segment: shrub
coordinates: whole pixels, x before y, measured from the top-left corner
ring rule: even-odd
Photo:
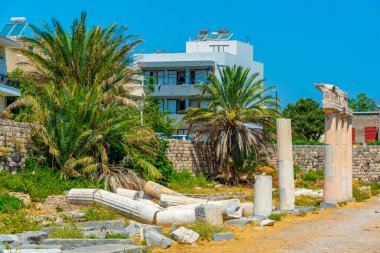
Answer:
[[[295,200],[295,205],[298,206],[315,206],[315,207],[319,206],[322,201],[321,199],[315,197],[303,195],[299,196],[297,196]]]
[[[301,167],[300,168],[298,164],[294,164],[293,167],[294,175],[294,179],[297,179],[302,177],[303,171]]]
[[[317,170],[308,170],[303,176],[303,180],[308,181],[312,181],[323,180],[323,170],[319,169],[315,169]]]
[[[111,232],[107,232],[105,238],[106,239],[126,239],[129,237],[123,234],[114,233],[112,230]]]
[[[71,189],[72,188],[98,188],[102,187],[102,184],[97,182],[91,182],[81,177],[69,180],[62,180],[60,176],[60,171],[48,167],[37,163],[35,158],[29,158],[26,162],[26,169],[20,173],[12,174],[7,171],[0,171],[0,189],[6,189],[11,191],[29,193],[33,201],[44,201],[48,195],[54,195],[63,194],[63,192]]]
[[[82,210],[85,214],[85,217],[87,221],[91,221],[108,220],[114,220],[120,217],[118,215],[116,212],[101,205],[95,204],[93,204],[88,207]]]
[[[215,225],[211,224],[208,222],[196,222],[185,226],[187,228],[196,232],[199,234],[201,239],[210,240],[212,239],[212,235],[216,233],[225,232],[227,231],[226,227],[221,225]]]
[[[268,219],[269,217],[269,219],[277,221],[281,221],[285,215],[280,213],[276,213],[278,214],[273,214],[269,215]]]
[[[210,184],[214,184],[214,182],[212,181],[208,181],[206,177],[201,173],[200,173],[195,176],[189,171],[187,170],[183,170],[178,172],[174,172],[171,179],[168,184],[168,187],[174,190],[181,191],[197,187],[207,187],[209,183]]]
[[[25,210],[21,209],[22,210],[15,211],[11,213],[1,213],[0,216],[0,233],[5,234],[9,234],[20,233],[26,231],[36,231],[41,229],[42,227],[41,223],[38,222],[31,218],[27,216],[27,212]]]
[[[24,206],[23,201],[13,196],[6,194],[4,195],[0,195],[0,212],[11,212],[20,209]]]
[[[60,228],[54,228],[54,232],[49,235],[49,238],[55,238],[76,239],[80,239],[84,238],[84,233],[78,228],[73,224],[69,225],[65,225],[64,227]]]
[[[359,190],[361,189],[358,187],[353,187],[353,198],[355,198],[355,201],[360,202],[364,201],[365,200],[370,198],[371,197],[371,193],[367,191],[363,190]]]
[[[294,140],[292,144],[295,145],[323,145],[325,144],[316,140]]]

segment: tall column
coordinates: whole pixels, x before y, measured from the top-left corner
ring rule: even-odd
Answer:
[[[352,147],[352,119],[350,118],[348,119],[347,120],[347,139],[346,159],[347,179],[347,196],[348,200],[351,200],[353,196],[352,195]]]
[[[336,172],[335,179],[335,192],[337,199],[338,202],[343,200],[342,197],[342,159],[342,153],[343,155],[342,148],[342,118],[340,113],[338,113],[336,122],[337,122],[336,126],[335,145],[335,150],[334,154],[336,159],[335,158],[336,163],[335,168]]]
[[[343,201],[348,199],[348,191],[347,193],[348,185],[348,178],[347,155],[347,148],[348,128],[348,124],[347,119],[345,116],[342,120],[342,139],[341,137],[342,145],[342,151],[341,155],[342,159],[342,178],[341,183],[342,199]]]
[[[335,189],[336,181],[336,171],[335,166],[336,162],[334,161],[335,157],[335,149],[336,151],[335,144],[336,132],[337,116],[334,112],[329,110],[325,110],[326,117],[325,118],[325,159],[324,182],[324,193],[323,191],[324,202],[329,203],[337,203],[337,197]]]
[[[277,140],[278,163],[279,177],[279,206],[280,210],[294,210],[295,206],[295,197],[294,180],[293,161],[292,146],[291,123],[290,119],[281,118],[276,120]]]

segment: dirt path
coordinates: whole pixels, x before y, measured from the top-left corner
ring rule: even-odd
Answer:
[[[240,252],[335,252],[358,252],[363,253],[372,252],[376,252],[380,253],[380,196],[372,198],[366,202],[360,203],[351,203],[342,208],[332,209],[321,211],[315,214],[309,214],[303,217],[287,217],[281,222],[276,223],[275,227],[265,227],[264,231],[254,231],[250,225],[243,230],[235,230],[235,240],[216,243],[214,242],[201,242],[196,246],[187,246],[177,245],[162,252],[210,252],[214,253],[221,252],[225,253]]]

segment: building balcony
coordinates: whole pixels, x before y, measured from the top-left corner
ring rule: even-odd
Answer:
[[[178,98],[189,97],[198,94],[200,94],[201,90],[200,88],[195,86],[196,85],[188,84],[174,85],[176,84],[172,85],[155,85],[155,90],[152,94],[153,97],[158,98]]]
[[[0,74],[0,94],[4,96],[20,96],[20,82],[19,80],[11,79],[8,78],[4,75]]]

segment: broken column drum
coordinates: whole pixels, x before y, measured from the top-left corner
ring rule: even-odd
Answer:
[[[325,114],[325,159],[324,182],[324,202],[330,204],[334,204],[352,199],[352,119],[353,111],[347,105],[348,95],[337,87],[333,85],[323,84],[316,84],[317,89],[323,92],[323,103],[322,107]]]
[[[290,210],[294,210],[295,206],[295,196],[294,177],[293,162],[292,145],[291,124],[291,120],[289,119],[281,118],[276,120],[277,143],[278,157],[279,184],[279,209],[288,211]]]
[[[272,177],[267,175],[261,175],[255,177],[254,192],[254,215],[263,216],[267,216],[271,215],[272,211]]]

